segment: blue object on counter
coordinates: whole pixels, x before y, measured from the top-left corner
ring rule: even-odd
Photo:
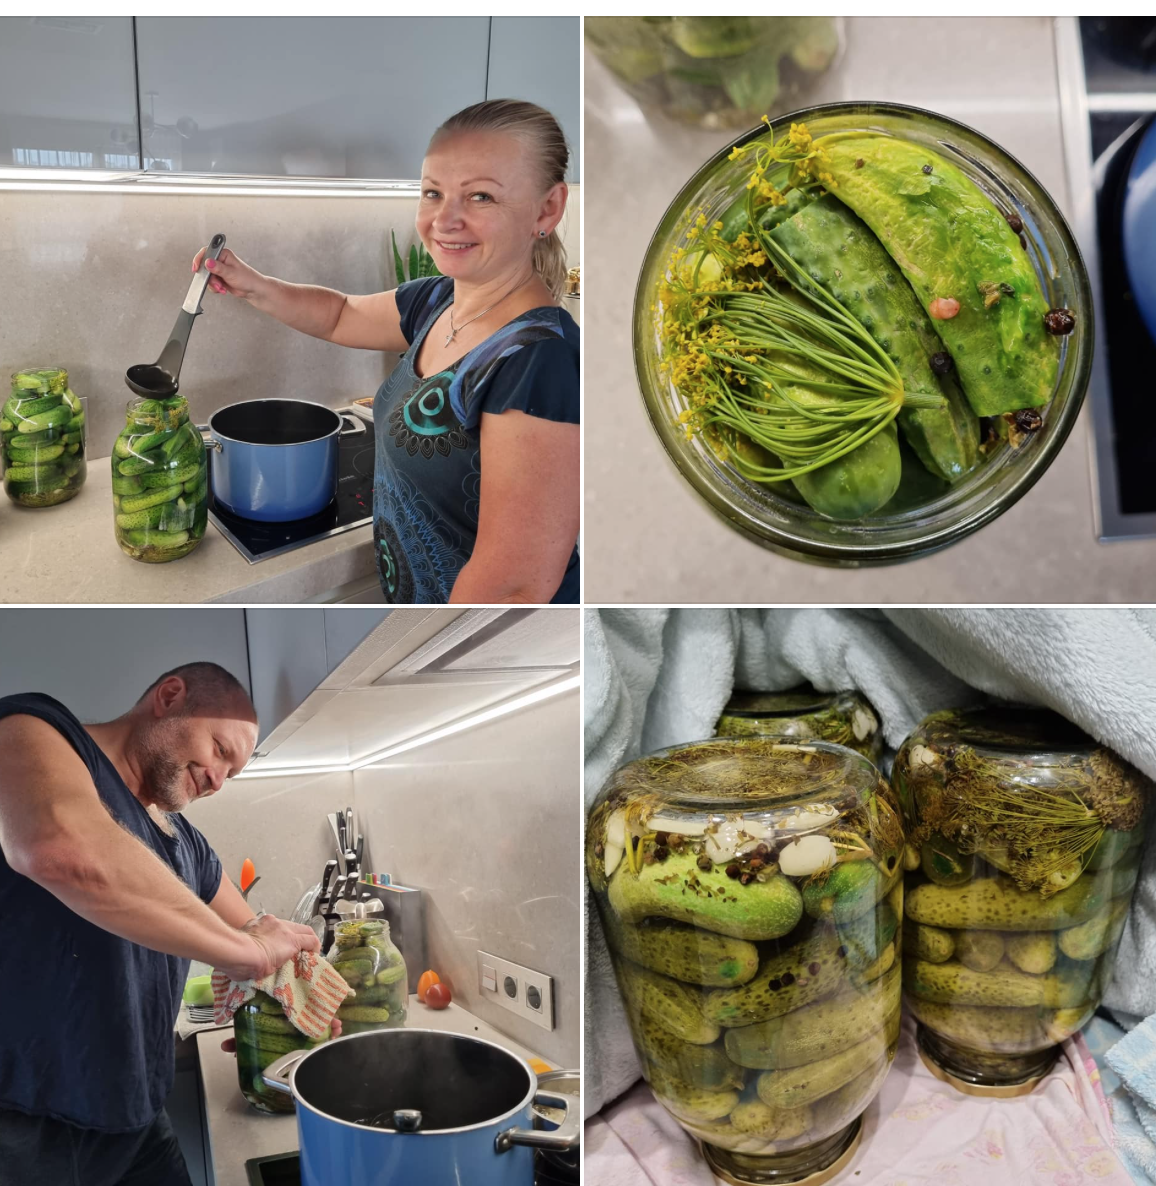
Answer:
[[[291,1092],[296,1104],[302,1186],[331,1186],[342,1181],[374,1186],[420,1183],[424,1186],[533,1186],[534,1148],[546,1134],[534,1130],[532,1106],[536,1097],[567,1112],[557,1138],[578,1142],[579,1120],[568,1097],[538,1087],[536,1076],[524,1060],[496,1044],[474,1037],[435,1030],[393,1029],[352,1035],[283,1056],[265,1070],[265,1082],[274,1089]]]
[[[284,522],[307,518],[324,510],[336,497],[338,437],[366,431],[364,423],[348,417],[350,428],[342,429],[343,416],[322,405],[301,400],[269,399],[248,401],[223,407],[210,418],[206,446],[216,451],[210,468],[214,498],[224,509],[240,517],[261,522]]]
[[[1152,338],[1156,342],[1156,120],[1152,120],[1139,142],[1126,182],[1122,218],[1122,236],[1124,256],[1129,282],[1140,313]]]

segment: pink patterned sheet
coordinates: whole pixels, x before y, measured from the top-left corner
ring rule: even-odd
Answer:
[[[862,1186],[1132,1186],[1132,1180],[1113,1151],[1111,1123],[1092,1059],[1079,1035],[1065,1043],[1061,1059],[1049,1077],[1030,1096],[1009,1100],[983,1100],[964,1095],[931,1076],[916,1053],[913,1020],[905,1019],[898,1054],[879,1094],[865,1113],[860,1148],[838,1181]],[[585,1124],[583,1183],[597,1186],[719,1186],[693,1143],[641,1082]]]

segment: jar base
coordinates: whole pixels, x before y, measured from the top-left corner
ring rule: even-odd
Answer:
[[[1026,1054],[989,1054],[959,1046],[934,1033],[922,1023],[917,1023],[917,1044],[921,1060],[933,1075],[962,1093],[987,1098],[1013,1098],[1031,1093],[1052,1068],[1059,1056],[1060,1048],[1055,1046]]]
[[[832,1136],[814,1144],[777,1155],[759,1156],[735,1153],[701,1141],[703,1155],[712,1171],[717,1177],[736,1186],[749,1186],[753,1184],[798,1184],[802,1186],[819,1186],[834,1179],[850,1162],[858,1148],[861,1137],[861,1118],[856,1118],[853,1122]]]

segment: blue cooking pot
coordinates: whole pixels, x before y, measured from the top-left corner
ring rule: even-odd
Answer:
[[[265,522],[281,522],[306,518],[324,510],[336,496],[339,436],[365,432],[365,423],[313,402],[282,399],[245,401],[219,409],[204,427],[206,447],[216,451],[211,468],[213,493],[216,502],[238,517]],[[343,418],[351,425],[342,430]]]
[[[293,1051],[270,1065],[263,1074],[266,1085],[293,1095],[296,1104],[302,1186],[328,1186],[354,1182],[363,1186],[533,1186],[535,1147],[570,1152],[579,1146],[577,1097],[539,1087],[530,1065],[510,1051],[480,1038],[433,1030],[393,1029],[350,1035],[305,1051]],[[532,1106],[535,1102],[564,1110],[565,1117],[557,1130],[534,1129]]]
[[[1152,337],[1156,342],[1156,119],[1143,134],[1132,162],[1126,184],[1122,215],[1123,250],[1129,280],[1138,309]]]

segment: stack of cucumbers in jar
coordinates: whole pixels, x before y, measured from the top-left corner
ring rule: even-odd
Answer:
[[[769,738],[719,738],[653,754],[617,770],[599,797],[589,819],[587,863],[639,1058],[655,1095],[689,1132],[725,1155],[770,1156],[804,1149],[846,1130],[874,1096],[896,1051],[899,1027],[903,833],[889,787],[869,761],[848,749],[820,742],[782,745]]]
[[[331,1036],[328,1029],[321,1038],[314,1040],[307,1037],[288,1019],[280,1002],[258,990],[234,1015],[234,1031],[240,1089],[247,1101],[260,1111],[275,1113],[294,1112],[292,1096],[265,1085],[263,1076],[267,1067],[287,1053],[302,1049],[311,1049]]]
[[[377,919],[351,919],[336,925],[334,943],[326,957],[356,994],[339,1008],[337,1015],[342,1021],[343,1035],[403,1026],[407,1016],[407,970],[401,953],[391,940],[387,923]]]
[[[86,477],[84,427],[85,417],[81,401],[69,388],[67,371],[59,368],[19,371],[12,376],[11,392],[0,413],[0,436],[5,490],[14,502],[27,507],[47,507],[68,501],[78,493]]]
[[[206,530],[208,511],[208,472],[202,436],[190,421],[187,401],[181,396],[162,399],[133,399],[128,406],[126,425],[115,442],[112,459],[112,478],[116,537],[121,549],[135,559],[158,564],[185,556],[199,544]]]
[[[1041,710],[996,709],[973,712],[945,711],[927,718],[905,742],[896,759],[893,776],[908,827],[904,863],[908,871],[904,984],[909,1007],[921,1025],[920,1042],[938,1064],[974,1082],[1013,1083],[1048,1069],[1058,1043],[1082,1027],[1095,1010],[1108,983],[1139,869],[1145,817],[1152,787],[1146,778],[1058,716]]]

